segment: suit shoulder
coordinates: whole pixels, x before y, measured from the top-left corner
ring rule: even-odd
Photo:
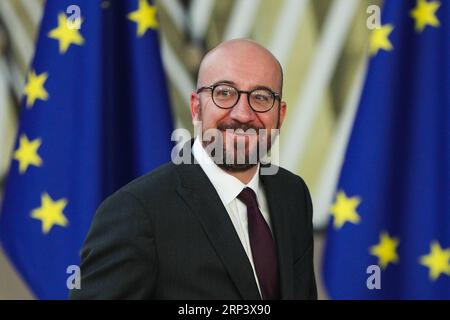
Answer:
[[[158,193],[166,191],[173,188],[177,185],[178,177],[176,173],[175,166],[173,163],[169,162],[169,163],[164,164],[157,168],[142,176],[135,179],[119,189],[116,193],[128,193],[138,198],[145,198],[150,196],[156,192]]]
[[[299,185],[299,184],[306,187],[306,183],[302,177],[286,169],[278,166],[278,170],[275,176],[279,180],[285,183],[290,184]]]

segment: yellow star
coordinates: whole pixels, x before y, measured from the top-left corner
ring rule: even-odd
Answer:
[[[429,26],[437,27],[441,24],[436,16],[436,12],[442,4],[437,1],[428,2],[425,0],[417,0],[417,4],[415,8],[410,12],[410,16],[415,19],[415,28],[417,32],[422,32],[428,24]]]
[[[369,41],[369,47],[370,45],[369,51],[371,56],[375,56],[381,48],[382,49],[387,51],[391,51],[393,48],[393,46],[389,39],[389,37],[395,27],[391,24],[386,24],[377,29],[374,29],[371,33]]]
[[[359,197],[354,197],[348,198],[344,192],[341,191],[337,193],[336,201],[333,205],[330,210],[333,217],[334,215],[334,228],[337,229],[341,228],[346,222],[350,222],[356,224],[360,222],[360,217],[356,210],[357,206],[359,205],[361,201]]]
[[[40,146],[42,142],[41,139],[37,139],[30,141],[25,134],[22,134],[20,138],[19,144],[19,148],[15,152],[13,156],[15,160],[19,161],[19,170],[20,174],[25,173],[29,165],[33,165],[39,167],[42,165],[42,160],[38,154],[37,151]]]
[[[27,82],[24,88],[24,93],[27,97],[26,104],[28,108],[32,108],[36,100],[37,99],[44,100],[48,100],[48,93],[44,87],[44,85],[48,77],[48,73],[45,72],[38,75],[33,71],[30,71],[27,77]]]
[[[139,0],[139,6],[138,10],[129,13],[127,17],[131,20],[137,23],[138,28],[137,33],[138,36],[143,36],[148,29],[151,28],[155,29],[158,28],[158,23],[156,15],[157,11],[156,6],[149,5],[146,0]]]
[[[84,44],[84,39],[79,32],[77,28],[72,28],[70,27],[66,16],[63,12],[58,15],[58,26],[54,29],[53,29],[48,33],[48,37],[55,39],[59,41],[59,51],[62,55],[66,52],[71,44],[81,45]],[[81,26],[82,20],[80,17],[79,25]]]
[[[420,260],[420,264],[424,265],[430,269],[429,276],[434,281],[439,277],[442,272],[450,277],[450,248],[443,250],[437,240],[430,245],[431,252],[427,255],[421,256]]]
[[[31,214],[31,217],[42,221],[42,232],[45,234],[49,233],[49,232],[54,225],[58,225],[64,227],[68,226],[68,219],[64,216],[63,211],[67,204],[67,200],[63,198],[57,201],[53,201],[51,197],[46,193],[41,194],[41,207],[34,209]]]
[[[374,256],[378,257],[378,264],[383,270],[387,267],[389,263],[397,263],[399,259],[397,254],[396,249],[400,241],[396,238],[391,238],[388,233],[382,232],[380,235],[380,240],[378,244],[371,247],[370,250],[370,254],[374,255]]]

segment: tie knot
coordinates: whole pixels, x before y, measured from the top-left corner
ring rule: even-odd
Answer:
[[[257,198],[255,193],[251,188],[247,187],[243,189],[237,197],[240,200],[248,207],[256,207],[257,209],[258,205]]]

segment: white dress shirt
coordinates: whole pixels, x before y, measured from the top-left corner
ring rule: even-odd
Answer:
[[[216,165],[204,149],[199,139],[196,137],[192,150],[194,157],[213,185],[217,192],[231,220],[251,264],[259,291],[261,294],[258,278],[255,269],[249,239],[248,227],[247,208],[245,204],[237,198],[241,191],[246,187],[251,188],[257,196],[259,209],[271,229],[271,224],[265,192],[259,178],[259,167],[251,181],[246,185],[233,176],[227,173]]]

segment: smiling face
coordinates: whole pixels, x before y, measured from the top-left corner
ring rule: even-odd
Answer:
[[[266,129],[270,136],[270,129],[279,129],[284,119],[286,108],[286,103],[276,98],[273,108],[266,112],[260,113],[253,111],[249,104],[247,94],[242,93],[238,102],[232,109],[222,109],[216,106],[212,98],[212,91],[208,89],[199,93],[195,92],[191,94],[190,104],[191,112],[194,121],[201,121],[203,134],[210,129],[217,129],[221,131],[223,142],[224,157],[236,159],[232,164],[220,165],[225,169],[233,171],[244,171],[256,164],[252,163],[238,164],[236,160],[240,153],[245,153],[245,159],[252,159],[258,152],[258,139],[261,138],[258,129]],[[243,91],[250,91],[257,89],[266,88],[281,95],[282,85],[282,72],[279,63],[268,50],[253,42],[246,40],[231,40],[223,43],[208,53],[203,60],[200,67],[198,78],[197,88],[207,87],[218,84],[225,84]],[[235,132],[238,128],[249,132]],[[203,146],[207,146],[209,142],[203,140]],[[245,149],[238,148],[239,145],[245,145]]]

